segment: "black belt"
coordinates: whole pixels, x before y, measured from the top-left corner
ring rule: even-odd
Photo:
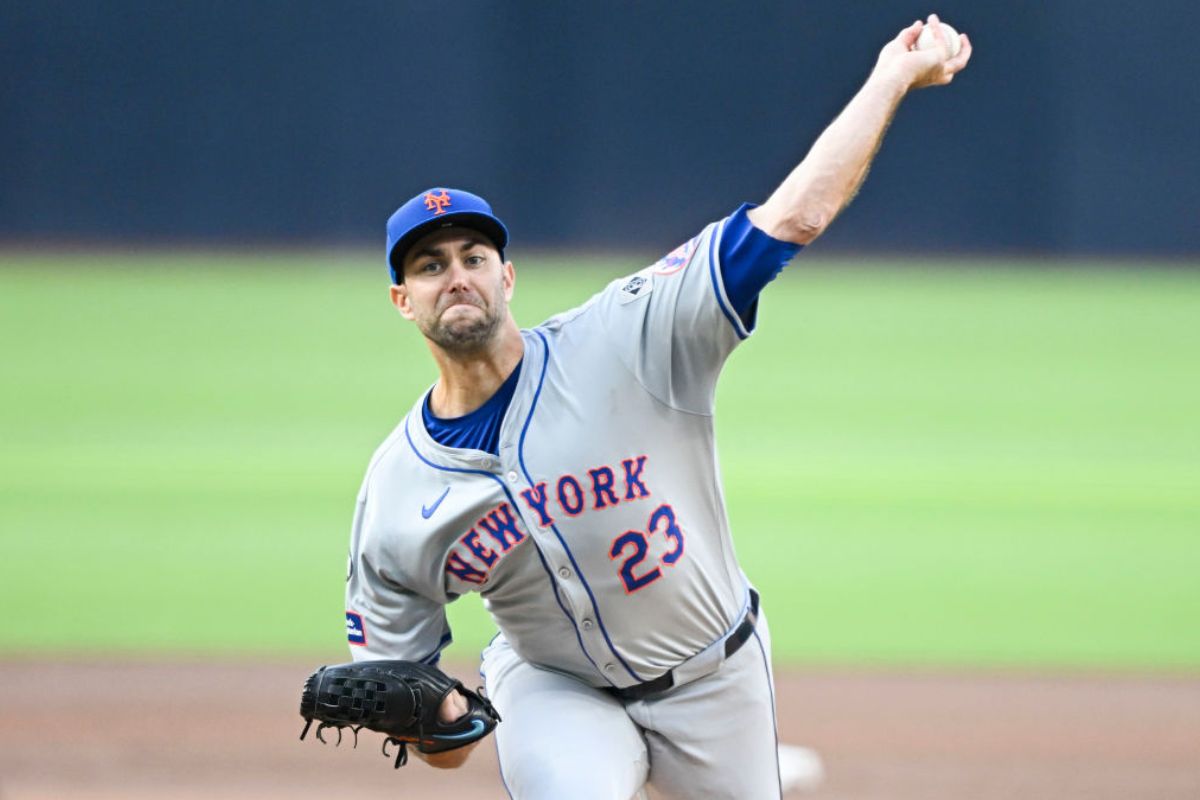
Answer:
[[[669,671],[652,680],[624,688],[604,687],[607,692],[620,700],[633,702],[669,690],[675,685],[674,670]],[[755,629],[759,604],[759,595],[754,589],[750,589],[750,606],[743,620],[733,632],[726,638],[724,645],[725,659],[729,658],[735,653],[749,640]]]

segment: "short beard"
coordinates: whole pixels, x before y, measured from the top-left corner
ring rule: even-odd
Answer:
[[[469,355],[483,351],[495,338],[504,320],[506,309],[503,286],[498,285],[487,307],[475,306],[483,312],[483,316],[469,321],[461,320],[452,324],[443,323],[440,317],[427,327],[423,326],[423,334],[443,350],[456,355]]]
[[[452,326],[436,322],[423,334],[446,352],[462,355],[476,353],[485,349],[494,338],[503,320],[499,314],[487,313],[484,317],[468,322],[460,322]]]

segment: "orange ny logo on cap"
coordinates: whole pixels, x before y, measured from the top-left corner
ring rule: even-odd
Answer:
[[[447,206],[451,206],[451,198],[445,190],[441,190],[440,194],[426,193],[424,200],[424,205],[427,210],[433,211],[435,216],[444,213]]]

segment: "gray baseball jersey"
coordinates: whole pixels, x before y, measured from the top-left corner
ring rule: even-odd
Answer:
[[[443,607],[465,592],[477,591],[513,650],[528,662],[577,677],[590,685],[623,687],[649,680],[692,659],[729,632],[745,614],[749,588],[734,555],[715,453],[713,416],[716,379],[727,356],[750,333],[730,305],[717,263],[720,221],[654,265],[612,283],[586,303],[523,333],[524,358],[515,393],[501,425],[499,455],[444,447],[429,436],[422,421],[421,399],[375,453],[359,493],[353,525],[347,593],[347,627],[355,658],[400,658],[432,662],[451,638]]]

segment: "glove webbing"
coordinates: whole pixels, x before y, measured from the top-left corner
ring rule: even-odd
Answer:
[[[340,746],[342,739],[342,729],[349,728],[354,735],[353,749],[357,748],[359,731],[365,726],[361,724],[356,726],[344,723],[321,722],[315,734],[316,738],[324,744],[328,744],[323,735],[324,729],[333,728],[338,732],[338,739],[334,747]],[[394,764],[394,769],[398,769],[408,762],[407,747],[409,742],[387,735],[382,744],[382,754],[389,759],[388,745],[393,744],[397,746]],[[414,691],[414,714],[418,728],[418,744],[425,739],[423,723],[423,699],[420,691]],[[500,722],[501,718],[485,692],[485,688],[481,686],[476,688],[476,693],[485,709]],[[312,718],[308,718],[299,738],[303,742],[312,724]],[[405,685],[411,687],[411,682],[404,681]]]

